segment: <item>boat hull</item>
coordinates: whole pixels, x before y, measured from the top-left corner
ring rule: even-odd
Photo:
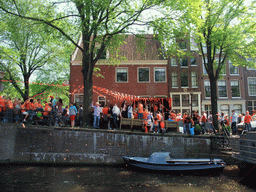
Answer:
[[[134,157],[127,157],[123,156],[122,158],[124,159],[125,164],[133,168],[141,169],[144,170],[155,171],[168,172],[172,173],[177,172],[189,172],[196,173],[194,172],[207,173],[211,172],[215,173],[219,173],[222,172],[224,168],[224,164],[222,163],[214,163],[213,161],[190,164],[186,163],[185,161],[180,163],[160,164],[150,163],[146,162],[146,158],[142,158],[142,161],[134,159]]]

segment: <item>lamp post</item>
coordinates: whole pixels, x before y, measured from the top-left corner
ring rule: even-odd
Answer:
[[[191,104],[190,102],[191,106],[191,115],[192,117],[192,112],[193,100],[192,99],[193,91],[190,91],[190,96]]]

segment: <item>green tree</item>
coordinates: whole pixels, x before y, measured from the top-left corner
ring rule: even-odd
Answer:
[[[190,38],[194,39],[194,44],[189,46],[196,46],[198,49],[198,53],[203,57],[203,64],[209,77],[211,92],[211,102],[214,126],[217,130],[218,128],[217,112],[218,114],[217,102],[218,98],[217,93],[217,81],[220,77],[221,72],[229,59],[232,61],[233,65],[248,66],[252,66],[254,63],[247,62],[246,58],[250,57],[254,58],[256,53],[255,46],[255,36],[256,32],[255,19],[255,11],[254,0],[250,4],[246,4],[247,1],[243,0],[187,0],[185,1],[165,1],[161,4],[162,12],[162,16],[151,23],[152,26],[160,39],[164,44],[169,55],[169,56],[178,55],[176,56],[189,55],[190,53],[180,50],[176,39],[181,39],[190,42]]]
[[[20,12],[20,3],[25,1],[17,0],[10,1],[0,0],[0,6],[1,10],[7,13],[20,17],[33,20],[47,25],[57,30],[59,34],[71,41],[82,53],[82,69],[84,89],[84,122],[89,125],[90,119],[90,107],[92,100],[92,80],[94,68],[102,53],[107,49],[109,50],[114,47],[116,48],[123,43],[123,37],[119,34],[124,34],[128,32],[130,26],[134,25],[141,15],[143,11],[148,9],[153,6],[153,1],[149,0],[138,1],[120,0],[76,0],[66,1],[64,0],[45,2],[45,5],[40,7],[37,12],[33,10],[28,14]],[[65,20],[72,24],[76,30],[77,34],[81,34],[82,40],[82,47],[75,40],[74,34],[67,30],[66,25],[60,25],[59,20]],[[52,9],[53,7],[59,10],[64,10],[53,16],[49,16],[49,9]],[[38,11],[41,16],[38,16]]]
[[[0,50],[1,57],[0,58],[0,68],[6,72],[5,79],[9,80],[9,81],[24,100],[32,96],[30,93],[30,87],[29,82],[31,78],[36,72],[40,74],[46,74],[46,67],[54,64],[55,68],[51,68],[52,73],[58,68],[60,72],[64,69],[70,67],[68,66],[64,67],[60,61],[66,51],[69,50],[69,54],[71,53],[71,49],[62,44],[61,39],[51,34],[49,29],[31,20],[25,20],[19,17],[1,12],[0,31],[0,37],[1,41]],[[39,92],[48,90],[49,86],[45,86],[44,90],[38,89],[38,91],[34,85],[33,90],[34,95],[39,93]],[[24,14],[28,13],[32,5],[29,4],[23,7],[22,11]],[[47,79],[55,82],[57,78],[53,79],[49,75]],[[57,76],[51,74],[53,78]],[[57,39],[59,40],[57,44]]]

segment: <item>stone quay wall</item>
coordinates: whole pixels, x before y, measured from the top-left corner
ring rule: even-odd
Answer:
[[[213,149],[214,136],[192,136],[175,133],[161,134],[154,134],[138,132],[132,132],[129,130],[119,130],[115,131],[88,129],[80,129],[40,127],[37,126],[33,127],[22,128],[18,125],[0,123],[0,162],[49,163],[63,163],[96,164],[100,163],[107,164],[116,164],[123,163],[122,156],[135,156],[148,157],[151,153],[159,151],[169,151],[174,158],[189,158],[210,157],[217,154]]]

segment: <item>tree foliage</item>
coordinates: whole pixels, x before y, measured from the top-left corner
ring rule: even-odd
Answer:
[[[82,69],[84,88],[84,111],[85,122],[89,123],[90,119],[90,107],[92,99],[92,78],[95,66],[104,50],[114,50],[124,42],[124,38],[121,34],[125,34],[129,31],[129,27],[135,24],[143,12],[153,6],[155,2],[150,0],[135,1],[133,0],[75,0],[67,1],[63,0],[55,1],[45,1],[43,6],[39,7],[37,11],[33,10],[28,14],[20,11],[20,2],[24,2],[26,0],[14,0],[12,1],[0,0],[0,8],[5,12],[21,18],[29,19],[49,26],[56,30],[56,34],[64,37],[75,45],[82,53]],[[81,35],[82,39],[82,45],[78,44],[74,35],[65,25],[62,25],[60,21],[64,21],[72,25],[72,27],[77,34],[75,35]],[[53,15],[51,12],[52,9],[58,9],[58,13]],[[37,2],[38,0],[32,1]]]
[[[256,55],[255,42],[256,27],[255,18],[255,1],[253,0],[250,2],[243,0],[187,0],[183,1],[177,0],[175,1],[165,1],[159,5],[162,9],[162,16],[151,23],[160,40],[164,43],[169,56],[176,56],[180,57],[184,55],[189,55],[190,53],[180,49],[176,40],[177,39],[181,39],[189,42],[190,46],[193,46],[197,47],[198,53],[203,57],[203,64],[208,74],[211,88],[211,102],[214,121],[214,125],[217,129],[218,124],[216,115],[218,111],[217,106],[217,81],[228,60],[230,60],[235,66],[252,66],[256,63],[249,62],[245,59],[250,57],[254,59]],[[195,43],[192,45],[191,43],[191,37]]]
[[[44,89],[33,87],[33,91],[31,93],[29,83],[32,77],[33,81],[52,83],[56,81],[58,76],[67,76],[67,70],[69,66],[64,62],[68,63],[70,62],[64,59],[67,58],[67,52],[71,53],[70,44],[63,44],[62,40],[53,32],[56,32],[46,25],[42,25],[38,22],[23,19],[10,14],[7,14],[1,10],[0,15],[1,15],[0,34],[1,41],[0,50],[1,55],[0,62],[0,69],[6,72],[5,79],[11,80],[9,81],[24,100],[29,97],[34,95],[30,93],[36,94],[50,89],[50,87],[44,87]],[[34,11],[40,9],[41,4],[18,2],[13,1],[15,4],[7,3],[4,5],[9,5],[10,10],[15,10],[20,14],[30,14],[30,10]],[[35,80],[36,74],[38,78]],[[54,12],[52,9],[51,14]],[[48,78],[53,77],[55,78]]]

